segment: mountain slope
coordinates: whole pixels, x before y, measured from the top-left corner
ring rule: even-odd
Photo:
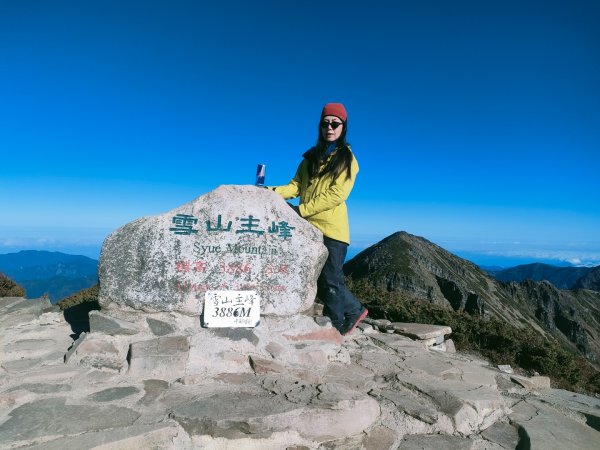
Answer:
[[[0,272],[0,297],[23,297],[26,295],[25,290],[11,279]]]
[[[68,278],[76,278],[97,275],[97,260],[78,255],[71,255],[59,252],[55,252],[31,250],[26,250],[15,253],[4,254],[0,255],[0,270],[15,280],[24,280],[47,279],[56,276],[62,276]]]
[[[600,292],[600,266],[597,266],[590,271],[585,275],[578,280],[577,281],[574,286],[575,289],[586,289]]]
[[[529,279],[536,281],[548,281],[560,289],[572,289],[577,280],[589,273],[593,269],[588,267],[561,267],[540,263],[520,265],[493,273],[493,277],[501,281],[508,282],[515,281],[520,282]]]
[[[58,252],[28,250],[0,255],[0,271],[4,273],[26,289],[29,298],[33,298],[48,294],[52,303],[56,303],[60,299],[80,290],[94,285],[97,281],[97,261],[84,256],[66,254]]]
[[[476,265],[453,254],[425,239],[403,232],[397,232],[362,252],[344,265],[344,272],[353,280],[366,282],[379,289],[401,292],[456,311],[464,311],[473,315],[497,317],[518,328],[530,328],[547,338],[553,337],[570,346],[576,348],[593,362],[600,356],[600,294],[588,291],[582,292],[562,291],[547,282],[503,283],[490,277]]]

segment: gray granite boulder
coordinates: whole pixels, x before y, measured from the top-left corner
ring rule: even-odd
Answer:
[[[316,293],[316,281],[327,255],[320,232],[297,214],[274,192],[252,186],[224,185],[186,204],[161,215],[141,218],[116,230],[104,242],[99,262],[100,295],[99,302],[103,309],[114,306],[150,312],[167,311],[179,312],[193,316],[202,313],[205,291],[210,290],[256,290],[261,298],[261,313],[266,315],[289,316],[308,309],[312,306]]]

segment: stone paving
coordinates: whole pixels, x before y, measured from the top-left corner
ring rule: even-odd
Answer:
[[[309,316],[264,319],[256,329],[205,329],[173,320],[173,316],[159,315],[127,321],[125,316],[116,319],[102,312],[91,314],[92,330],[74,342],[72,329],[55,307],[44,301],[0,297],[0,448],[50,449],[138,449],[142,448],[203,449],[468,449],[600,449],[600,399],[548,387],[546,381],[505,374],[484,361],[467,355],[432,350],[422,339],[412,339],[398,332],[388,333],[389,322],[364,326],[343,338],[329,326],[319,327]],[[421,327],[425,339],[434,339]]]

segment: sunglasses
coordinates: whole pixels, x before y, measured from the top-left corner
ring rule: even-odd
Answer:
[[[322,129],[328,129],[328,128],[330,125],[332,129],[335,130],[340,126],[344,125],[343,124],[342,122],[335,122],[322,121],[320,125]]]

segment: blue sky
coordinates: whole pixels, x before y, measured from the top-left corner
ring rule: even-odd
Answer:
[[[98,256],[102,240],[110,231],[139,217],[165,212],[223,184],[253,184],[256,163],[267,163],[267,184],[284,184],[293,176],[301,154],[315,142],[320,109],[326,101],[344,102],[349,113],[348,135],[361,169],[349,202],[353,253],[400,229],[417,234],[480,263],[508,265],[532,260],[600,265],[600,26],[600,4],[595,1],[430,1],[414,2],[220,1],[0,1],[0,253],[35,248]]]

